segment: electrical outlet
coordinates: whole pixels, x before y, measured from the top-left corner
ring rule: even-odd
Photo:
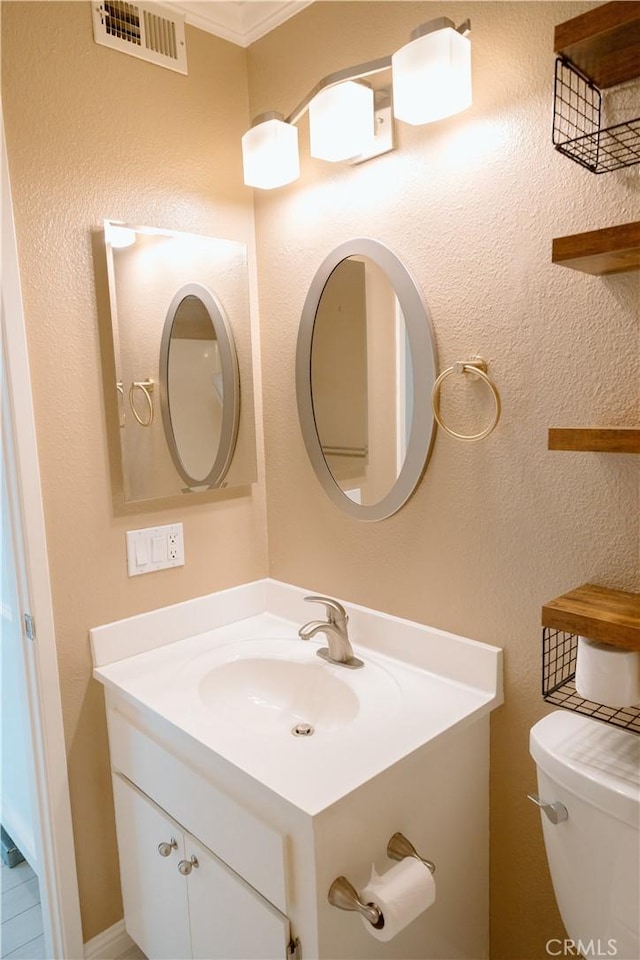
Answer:
[[[158,527],[126,532],[128,571],[129,576],[135,576],[171,567],[184,565],[184,553],[183,530],[182,523]]]
[[[174,561],[178,561],[180,554],[180,546],[179,542],[181,538],[176,530],[171,529],[169,532],[167,538],[169,560]]]

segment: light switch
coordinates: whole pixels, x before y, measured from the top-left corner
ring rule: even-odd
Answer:
[[[135,551],[136,565],[139,567],[146,565],[148,561],[147,540],[140,538],[135,540]]]
[[[167,559],[167,540],[161,536],[156,536],[151,539],[152,550],[151,551],[151,558],[153,562],[161,562]]]
[[[166,568],[184,565],[184,552],[183,527],[181,523],[126,532],[128,572],[129,576],[134,576]]]

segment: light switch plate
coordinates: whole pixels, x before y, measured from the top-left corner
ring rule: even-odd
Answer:
[[[184,565],[184,552],[183,529],[182,522],[164,526],[148,528],[126,532],[128,575],[134,576],[167,568]]]

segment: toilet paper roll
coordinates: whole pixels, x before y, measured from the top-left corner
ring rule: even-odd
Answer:
[[[585,699],[608,706],[618,708],[632,706],[640,703],[640,653],[579,637],[578,644],[575,684],[577,693]]]
[[[423,912],[434,903],[436,894],[435,881],[429,869],[420,861],[414,857],[407,857],[382,875],[378,875],[372,865],[371,876],[361,895],[364,903],[374,903],[381,909],[384,919],[384,924],[379,930],[365,919],[361,919],[368,933],[375,938],[382,941],[389,941],[399,933]]]

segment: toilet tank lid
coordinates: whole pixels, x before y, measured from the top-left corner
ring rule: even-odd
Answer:
[[[640,736],[567,710],[559,710],[550,714],[535,724],[530,733],[530,752],[537,765],[553,780],[574,794],[609,814],[627,822],[638,829],[640,824]]]

